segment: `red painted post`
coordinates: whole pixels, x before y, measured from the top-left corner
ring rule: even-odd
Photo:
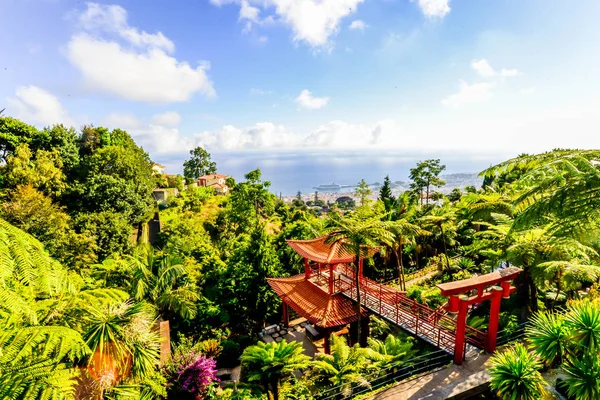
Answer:
[[[466,322],[468,303],[468,297],[462,294],[459,299],[460,300],[458,314],[456,322],[455,342],[454,357],[454,364],[461,365],[464,359],[465,347],[465,336]]]
[[[449,299],[448,312],[452,314],[456,314],[458,312],[459,304],[459,300],[458,295],[451,295]]]
[[[503,281],[504,282],[501,282],[502,292],[502,296],[504,299],[508,299],[510,298],[511,290],[510,292],[511,286],[511,281]]]
[[[501,302],[503,293],[503,289],[498,286],[494,286],[491,288],[492,294],[490,309],[490,314],[488,328],[487,332],[486,351],[488,353],[493,353],[496,348],[497,335]]]
[[[311,274],[310,268],[309,265],[309,260],[306,258],[304,258],[305,274],[305,279],[309,279]]]
[[[363,258],[359,259],[359,276],[362,280],[363,276],[363,259],[361,259]]]

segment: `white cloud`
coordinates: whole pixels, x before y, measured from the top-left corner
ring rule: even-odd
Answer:
[[[119,5],[102,5],[95,3],[87,3],[88,8],[84,12],[80,14],[78,20],[81,27],[86,31],[116,34],[133,45],[140,47],[146,46],[160,48],[172,53],[175,49],[174,43],[167,38],[160,32],[154,34],[150,34],[144,31],[139,32],[137,28],[129,26],[127,20],[127,11]]]
[[[419,7],[424,15],[430,18],[442,18],[446,16],[451,10],[449,6],[450,0],[410,0],[413,1],[417,1]]]
[[[45,126],[61,123],[67,126],[74,126],[75,122],[69,115],[67,111],[62,105],[59,99],[49,92],[36,86],[31,85],[18,87],[15,94],[17,97],[7,99],[7,111],[12,115],[30,124]]]
[[[502,68],[500,72],[500,75],[506,77],[512,77],[516,76],[520,74],[518,70],[516,69],[506,69]]]
[[[441,101],[443,105],[457,108],[469,103],[477,103],[489,100],[494,95],[491,91],[493,85],[487,82],[470,84],[469,84],[461,80],[460,90],[456,93],[448,96]]]
[[[152,35],[127,26],[126,11],[118,6],[100,6],[90,3],[87,10],[79,17],[80,25],[88,32],[81,32],[74,35],[66,46],[66,54],[71,64],[80,71],[88,88],[118,96],[130,100],[161,103],[187,101],[194,93],[201,93],[207,96],[213,96],[215,92],[211,82],[207,75],[208,63],[202,63],[195,68],[186,62],[179,61],[166,53],[174,49],[173,44],[160,33]],[[117,41],[105,38],[116,32],[124,41],[123,45]]]
[[[167,112],[155,115],[152,118],[152,123],[157,125],[161,125],[170,127],[174,127],[179,125],[181,121],[181,117],[179,113],[172,111]]]
[[[487,60],[483,59],[479,60],[473,60],[471,64],[472,68],[480,75],[484,77],[491,77],[496,75],[496,73]]]
[[[142,126],[142,122],[137,119],[134,115],[130,114],[114,112],[115,113],[111,113],[102,119],[101,124],[104,126],[114,129],[119,128],[119,129],[130,130],[139,128]]]
[[[325,48],[331,45],[330,38],[338,32],[340,21],[345,17],[355,12],[357,6],[365,0],[211,0],[211,3],[217,6],[232,3],[240,5],[240,20],[246,21],[242,32],[248,33],[252,28],[253,24],[264,25],[280,22],[289,25],[292,29],[294,34],[293,39],[297,42],[302,41],[315,48]],[[273,10],[273,14],[261,19],[260,12]]]
[[[168,112],[159,114],[153,116],[150,123],[144,123],[133,115],[120,113],[111,113],[102,120],[102,125],[112,129],[118,128],[127,130],[131,134],[135,141],[147,151],[154,155],[159,155],[175,153],[183,153],[187,152],[194,147],[194,141],[190,138],[183,135],[174,125],[178,124],[180,120],[179,114],[172,112]]]
[[[367,28],[368,26],[364,21],[360,20],[355,20],[349,25],[349,29],[354,30],[361,30],[361,31]]]
[[[256,7],[251,6],[248,2],[247,0],[242,0],[239,15],[239,19],[241,20],[246,19],[250,21],[257,22],[259,21],[260,9]]]
[[[517,69],[508,69],[502,68],[499,73],[494,69],[486,59],[481,59],[479,60],[474,60],[471,62],[471,66],[480,76],[488,78],[496,76],[508,77],[512,77],[516,76],[520,74]]]
[[[329,101],[329,97],[314,97],[309,90],[305,89],[299,95],[295,100],[297,104],[301,107],[309,109],[319,109],[327,106]]]
[[[525,88],[520,91],[521,94],[526,95],[531,95],[535,93],[536,87],[534,86],[530,86],[532,87]]]
[[[231,150],[256,149],[292,147],[297,144],[297,137],[291,132],[281,125],[276,125],[270,122],[263,122],[247,128],[238,128],[228,124],[219,130],[201,132],[195,135],[195,139],[199,145],[214,150]]]

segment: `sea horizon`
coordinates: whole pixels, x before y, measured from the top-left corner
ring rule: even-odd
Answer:
[[[387,153],[375,154],[355,153],[256,153],[252,156],[240,157],[235,153],[213,153],[213,160],[217,162],[218,171],[233,177],[238,181],[244,179],[244,174],[255,169],[261,169],[262,179],[271,183],[270,191],[279,196],[292,196],[300,192],[304,195],[317,191],[316,187],[325,184],[334,184],[353,186],[363,179],[369,184],[382,183],[387,175],[392,182],[402,181],[408,184],[410,171],[420,161],[432,158],[439,158],[446,168],[441,175],[462,174],[477,174],[501,160],[497,157],[481,156],[470,154],[449,153],[407,154]],[[464,186],[480,183],[481,179],[477,178],[462,185],[458,182],[449,183],[448,188]],[[338,190],[327,190],[320,193],[342,193],[351,192],[355,189],[351,187]]]

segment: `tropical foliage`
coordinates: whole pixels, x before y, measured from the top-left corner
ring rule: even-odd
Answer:
[[[583,296],[594,297],[600,277],[599,181],[600,152],[593,150],[560,150],[534,155],[523,155],[483,171],[483,187],[457,188],[447,195],[442,193],[444,165],[438,160],[424,160],[410,171],[411,190],[400,194],[388,176],[376,194],[363,179],[356,193],[329,203],[318,196],[306,202],[301,195],[286,202],[276,198],[259,170],[250,171],[238,182],[228,178],[229,195],[217,196],[212,189],[191,185],[198,176],[219,171],[206,149],[195,148],[184,165],[186,179],[153,172],[150,156],[123,130],[88,125],[78,130],[60,125],[39,129],[11,117],[0,116],[0,324],[0,396],[11,398],[69,398],[83,388],[97,397],[209,398],[217,392],[214,369],[244,364],[244,383],[218,392],[225,398],[259,398],[266,395],[283,398],[308,398],[328,386],[352,392],[380,369],[406,365],[417,345],[398,335],[372,334],[368,347],[348,346],[345,338],[333,336],[332,355],[319,355],[314,363],[307,362],[297,345],[290,343],[256,344],[258,331],[281,320],[281,300],[267,284],[267,278],[302,274],[301,258],[286,245],[288,239],[311,239],[324,234],[355,256],[354,270],[362,263],[367,278],[399,285],[410,297],[435,309],[446,302],[435,285],[515,265],[524,270],[514,283],[518,290],[502,315],[501,328],[511,329],[530,318],[528,337],[532,345],[530,358],[517,348],[501,362],[514,385],[505,391],[537,388],[537,360],[547,368],[559,367],[572,397],[597,398],[597,352],[600,339],[597,302],[578,302]],[[159,368],[161,340],[156,325],[169,320],[173,355]],[[474,310],[470,322],[486,329],[486,308]],[[157,186],[169,193],[168,199],[157,203],[152,194]],[[306,371],[298,378],[289,371]],[[379,254],[366,253],[375,246]]]

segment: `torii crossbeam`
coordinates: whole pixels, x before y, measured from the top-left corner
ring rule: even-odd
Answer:
[[[458,313],[456,320],[454,359],[455,364],[462,364],[464,357],[465,336],[467,312],[469,306],[473,304],[479,304],[487,300],[491,300],[490,315],[485,346],[486,352],[491,353],[495,352],[501,301],[503,297],[507,300],[516,289],[511,285],[511,281],[515,279],[523,269],[511,266],[491,273],[472,278],[454,282],[440,284],[436,286],[441,289],[441,294],[449,298],[448,304],[446,308],[449,312],[454,314]],[[468,297],[467,293],[474,290],[478,291],[473,295]]]

